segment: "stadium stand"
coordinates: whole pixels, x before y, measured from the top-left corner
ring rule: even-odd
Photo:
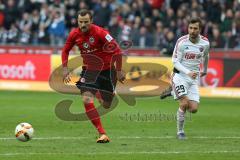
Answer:
[[[141,48],[147,48],[151,47],[156,48],[166,55],[171,56],[176,39],[182,35],[187,33],[187,20],[192,16],[200,16],[203,20],[203,27],[202,34],[208,37],[211,43],[211,48],[240,49],[240,2],[237,0],[151,0],[63,0],[21,0],[17,1],[11,0],[6,1],[0,0],[0,44],[41,45],[62,46],[69,31],[76,26],[76,14],[79,9],[84,8],[90,8],[94,13],[94,23],[108,29],[115,38],[119,41],[128,40],[132,41],[134,46]]]

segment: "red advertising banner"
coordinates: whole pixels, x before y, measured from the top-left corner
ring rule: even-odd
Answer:
[[[224,85],[224,67],[223,60],[217,59],[210,59],[208,67],[208,71],[207,76],[201,78],[201,85],[205,87],[220,87]]]
[[[238,59],[225,59],[224,62],[224,83],[226,87],[240,87],[240,60]]]
[[[51,66],[50,65],[50,55],[43,55],[15,54],[0,54],[0,80],[18,80],[39,81],[48,81],[49,76],[51,72],[50,71]]]

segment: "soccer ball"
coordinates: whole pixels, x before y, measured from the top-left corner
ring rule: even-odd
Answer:
[[[31,140],[33,136],[34,130],[31,124],[27,123],[21,123],[17,125],[15,131],[15,135],[17,139],[23,142],[25,142]]]

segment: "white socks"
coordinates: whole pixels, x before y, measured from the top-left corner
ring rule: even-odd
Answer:
[[[184,133],[184,126],[185,112],[183,111],[179,108],[177,112],[177,134],[182,133]]]

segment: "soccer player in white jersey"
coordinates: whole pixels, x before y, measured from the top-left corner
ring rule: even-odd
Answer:
[[[177,113],[177,139],[185,139],[184,127],[185,113],[187,110],[191,113],[196,113],[198,108],[199,102],[199,92],[198,85],[199,77],[205,76],[207,73],[208,62],[209,56],[209,49],[210,47],[208,39],[200,34],[201,29],[202,25],[200,18],[193,18],[189,21],[188,28],[188,35],[180,37],[176,43],[174,51],[172,58],[173,66],[174,64],[174,69],[172,77],[172,87],[174,99],[179,100],[179,107]],[[201,62],[203,64],[203,68],[204,69],[200,70],[200,66]]]

